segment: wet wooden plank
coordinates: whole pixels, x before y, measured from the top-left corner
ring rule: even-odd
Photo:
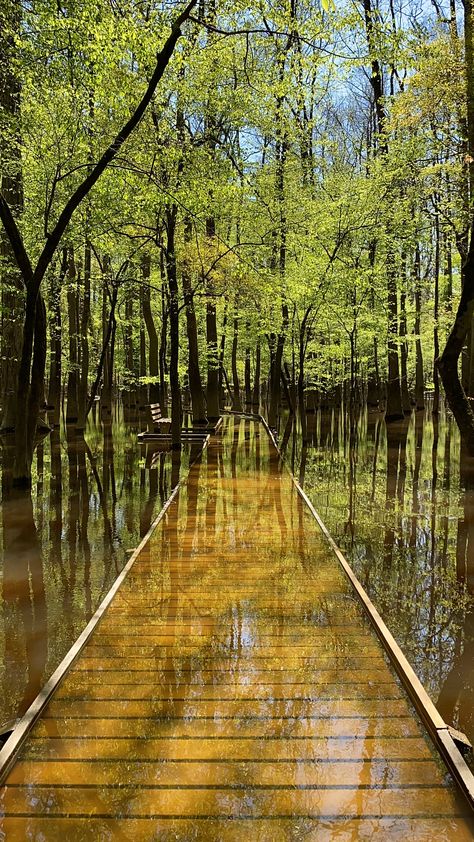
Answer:
[[[180,819],[154,819],[154,831],[161,842],[223,842],[248,842],[249,837],[254,842],[295,842],[303,838],[307,842],[352,842],[359,839],[369,839],[374,842],[406,842],[407,838],[422,842],[437,840],[444,842],[471,842],[472,833],[463,820],[447,817],[443,818],[398,816],[390,819],[384,818],[370,819],[326,817],[323,821],[300,817],[288,818],[240,820],[194,818],[190,820]],[[32,827],[38,833],[38,837],[53,842],[78,839],[82,842],[96,842],[101,838],[112,838],[125,842],[150,842],[150,821],[146,819],[106,818],[66,819],[34,817],[33,824],[31,818],[11,818],[0,820],[0,829],[7,839],[30,839]]]
[[[410,717],[395,719],[389,717],[382,719],[339,719],[335,722],[312,715],[306,707],[292,708],[291,713],[284,716],[265,716],[265,712],[255,706],[249,715],[222,717],[218,708],[208,716],[193,716],[184,708],[181,716],[166,712],[161,716],[132,717],[117,710],[117,717],[103,717],[91,714],[88,706],[84,705],[79,709],[82,715],[65,718],[43,717],[36,730],[36,737],[47,737],[54,731],[63,738],[115,737],[150,738],[167,737],[192,737],[200,739],[220,737],[233,737],[237,734],[241,737],[265,738],[275,736],[292,738],[296,736],[317,739],[333,737],[362,739],[380,737],[402,738],[420,736],[420,728]]]
[[[29,740],[22,753],[23,758],[73,757],[77,759],[125,759],[138,760],[142,758],[154,759],[157,763],[163,760],[208,760],[214,758],[225,758],[242,760],[259,759],[270,760],[289,759],[328,759],[389,758],[393,760],[430,758],[424,738],[366,738],[358,739],[352,735],[342,739],[335,737],[303,739],[299,737],[292,739],[276,736],[265,739],[252,737],[246,739],[241,737],[216,739],[184,738],[171,738],[165,734],[159,738],[148,738],[141,740],[134,738],[63,738],[56,736],[53,728],[47,739],[35,735]]]
[[[267,815],[324,817],[365,815],[374,817],[396,815],[409,816],[458,814],[459,808],[454,796],[446,787],[371,788],[353,787],[295,789],[274,787],[269,790],[246,785],[245,791],[250,795],[242,804],[242,792],[230,786],[215,789],[206,787],[148,789],[142,786],[136,787],[45,787],[37,784],[33,800],[29,786],[9,786],[1,800],[2,810],[6,816],[13,813],[41,815],[47,807],[48,815],[91,816],[95,814],[112,816],[124,814],[137,817],[184,816],[216,816],[243,815],[260,818]]]
[[[50,762],[29,760],[20,760],[13,769],[9,780],[9,784],[41,784],[80,785],[87,781],[92,785],[111,785],[126,782],[133,784],[175,786],[183,783],[190,785],[196,782],[197,776],[211,785],[231,783],[245,785],[246,780],[268,785],[298,786],[302,785],[323,786],[334,786],[342,783],[355,786],[373,786],[440,785],[443,781],[439,766],[432,760],[414,761],[361,760],[353,761],[329,759],[326,763],[319,760],[290,762],[285,760],[277,764],[268,762],[218,760],[214,762],[185,763],[169,761],[158,766],[154,763],[127,760],[123,761],[96,762],[75,760],[59,761],[53,758]]]

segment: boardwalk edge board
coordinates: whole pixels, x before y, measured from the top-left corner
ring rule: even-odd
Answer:
[[[432,740],[472,810],[474,811],[474,775],[462,755],[451,734],[451,728],[443,719],[405,656],[364,589],[309,498],[287,465],[280,451],[274,434],[264,417],[259,416],[281,460],[291,477],[297,492],[306,504],[352,585],[362,606],[379,638]]]
[[[0,784],[2,784],[14,764],[18,753],[29,733],[57,689],[84,648],[131,569],[137,558],[150,539],[157,526],[187,480],[189,471],[194,464],[200,459],[210,440],[208,433],[203,441],[203,446],[196,457],[189,465],[187,474],[177,484],[147,532],[138,545],[133,551],[129,559],[84,629],[25,713],[18,722],[11,735],[5,742],[0,751]]]

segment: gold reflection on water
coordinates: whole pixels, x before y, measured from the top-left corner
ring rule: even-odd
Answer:
[[[226,419],[222,438],[213,441],[141,554],[114,602],[28,740],[2,791],[3,831],[7,839],[86,840],[229,840],[364,839],[471,840],[472,830],[404,695],[347,584],[265,434],[258,423]]]

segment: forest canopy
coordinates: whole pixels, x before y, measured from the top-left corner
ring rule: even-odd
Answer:
[[[474,421],[468,397],[474,396],[472,205],[474,177],[474,111],[471,4],[342,2],[178,2],[4,0],[0,10],[1,307],[2,319],[0,386],[3,430],[15,432],[17,483],[28,485],[37,424],[58,423],[62,398],[67,419],[81,435],[96,398],[105,417],[118,393],[128,409],[158,402],[164,415],[171,411],[174,448],[180,444],[182,402],[189,401],[196,426],[216,418],[224,405],[258,407],[264,398],[270,424],[274,424],[282,397],[300,415],[304,439],[306,408],[329,401],[365,402],[385,409],[388,422],[423,404],[428,392],[439,409],[439,372],[465,444],[474,454]]]

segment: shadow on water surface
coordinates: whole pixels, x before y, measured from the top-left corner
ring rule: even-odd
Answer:
[[[308,415],[308,442],[303,446],[298,428],[283,417],[280,428],[280,441],[286,458],[334,537],[345,553],[361,581],[448,723],[463,730],[474,743],[474,461],[461,452],[458,431],[452,418],[444,411],[436,418],[430,411],[414,413],[402,422],[386,426],[383,416],[365,410],[350,418],[348,413],[337,409]]]
[[[181,453],[174,454],[156,449],[153,443],[139,445],[136,426],[117,421],[89,426],[85,439],[77,436],[69,429],[56,429],[37,446],[33,470],[32,493],[20,494],[11,489],[12,448],[7,438],[3,439],[1,452],[2,470],[1,536],[0,667],[0,729],[23,714],[84,627],[128,559],[129,552],[145,534],[189,463],[189,448],[185,445]]]

